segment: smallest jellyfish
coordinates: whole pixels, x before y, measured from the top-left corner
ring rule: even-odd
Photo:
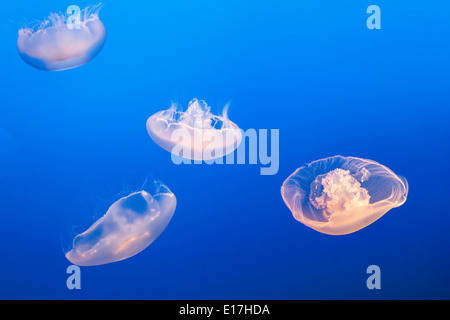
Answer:
[[[109,209],[105,215],[98,220],[86,231],[76,236],[73,241],[72,247],[65,257],[72,263],[80,266],[91,266],[102,265],[126,259],[135,255],[142,251],[152,243],[162,233],[169,223],[175,211],[176,205],[176,199],[173,193],[165,186],[156,181],[154,196],[145,191],[136,192],[115,202]]]
[[[211,113],[211,107],[206,104],[203,100],[194,99],[190,102],[186,111],[180,111],[177,106],[173,104],[168,110],[160,111],[148,118],[146,126],[148,134],[154,142],[165,150],[170,152],[174,155],[186,159],[207,161],[219,158],[231,153],[239,146],[242,140],[242,136],[241,129],[229,119],[227,114],[228,106],[225,107],[222,115],[215,115]]]
[[[76,10],[70,13],[51,13],[48,18],[38,23],[33,27],[20,29],[18,33],[17,47],[20,57],[28,64],[38,69],[46,71],[59,71],[74,68],[85,64],[92,60],[102,49],[106,41],[106,31],[102,22],[99,18],[98,13],[102,5],[97,5],[88,7],[80,11]]]

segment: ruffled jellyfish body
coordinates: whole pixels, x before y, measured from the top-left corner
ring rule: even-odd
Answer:
[[[106,40],[106,30],[98,15],[101,5],[88,7],[78,13],[79,19],[73,20],[72,16],[68,14],[52,14],[45,20],[39,23],[34,28],[24,28],[19,30],[18,34],[17,47],[19,54],[24,61],[35,68],[47,71],[58,71],[77,67],[85,64],[92,60],[100,52],[104,45]]]
[[[313,162],[296,170],[283,184],[281,191],[284,201],[291,211],[295,219],[315,230],[329,235],[341,235],[355,232],[369,225],[381,217],[391,209],[402,205],[407,200],[408,186],[406,179],[398,176],[388,168],[374,161],[352,157],[335,156]]]
[[[158,112],[149,118],[146,125],[148,134],[156,144],[175,155],[186,159],[197,160],[209,160],[222,157],[234,151],[240,145],[242,138],[242,133],[238,126],[228,119],[227,114],[227,108],[224,109],[223,115],[220,116],[211,114],[210,108],[204,101],[195,99],[189,103],[189,107],[185,112],[177,111],[177,107],[174,104],[170,109]]]
[[[101,265],[123,260],[133,256],[144,250],[162,233],[169,223],[175,211],[176,205],[176,199],[173,193],[164,185],[158,184],[154,196],[145,191],[134,193],[115,202],[103,217],[98,220],[86,231],[76,236],[74,240],[72,249],[66,254],[66,258],[72,263],[81,266],[92,266]]]

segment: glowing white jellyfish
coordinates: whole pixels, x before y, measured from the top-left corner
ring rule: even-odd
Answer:
[[[402,205],[407,200],[408,186],[406,179],[398,176],[388,168],[374,161],[352,157],[335,156],[313,162],[296,170],[283,184],[281,191],[284,201],[292,212],[295,219],[317,231],[327,234],[334,235],[348,234],[359,230],[369,225],[381,217],[391,209]]]
[[[209,160],[222,157],[234,151],[240,145],[242,138],[242,133],[238,126],[229,120],[227,116],[227,107],[225,107],[222,116],[212,115],[210,108],[204,101],[195,99],[189,103],[189,107],[185,112],[177,111],[176,105],[172,105],[170,109],[158,112],[149,118],[146,125],[148,134],[159,146],[175,155],[186,159],[197,160]]]
[[[47,19],[30,28],[21,28],[18,33],[17,47],[19,54],[24,61],[30,65],[36,68],[47,71],[58,71],[77,67],[85,64],[92,60],[102,49],[106,40],[106,30],[98,15],[101,5],[88,7],[78,12],[59,14],[52,13]]]
[[[73,241],[73,247],[66,255],[67,259],[74,264],[81,266],[90,266],[101,265],[123,260],[136,255],[147,247],[164,231],[174,214],[176,206],[176,199],[173,193],[162,184],[157,184],[154,196],[145,191],[134,193],[115,202],[103,217],[98,220],[86,231],[76,236]]]

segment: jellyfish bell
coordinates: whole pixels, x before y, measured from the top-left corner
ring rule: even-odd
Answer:
[[[208,105],[202,100],[194,99],[189,104],[188,108],[185,112],[179,111],[174,104],[169,110],[160,111],[148,118],[146,126],[148,134],[154,142],[164,149],[175,155],[186,159],[195,160],[209,160],[222,157],[234,151],[239,145],[242,139],[242,135],[241,131],[237,125],[228,119],[226,106],[221,116],[212,114]]]
[[[145,191],[135,192],[117,201],[108,209],[107,213],[93,224],[89,229],[73,238],[72,248],[66,254],[66,258],[72,263],[81,266],[92,266],[101,265],[123,260],[133,256],[144,250],[162,233],[169,223],[175,211],[176,205],[176,199],[173,193],[164,185],[157,183],[154,196]]]
[[[99,54],[106,41],[106,30],[98,14],[102,4],[93,6],[80,10],[74,23],[72,15],[59,13],[60,14],[53,13],[45,20],[40,22],[33,27],[20,29],[18,33],[17,47],[20,57],[28,64],[38,69],[46,71],[59,71],[74,68],[86,64]]]
[[[342,235],[352,233],[364,228],[377,220],[393,208],[403,205],[407,199],[408,187],[406,179],[398,176],[388,168],[374,161],[352,157],[335,156],[313,162],[298,169],[284,181],[281,191],[284,202],[292,212],[295,219],[316,231],[332,235]]]

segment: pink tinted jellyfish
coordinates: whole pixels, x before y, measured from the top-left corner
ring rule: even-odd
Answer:
[[[406,179],[398,176],[388,168],[374,161],[352,157],[335,156],[313,162],[298,169],[282,183],[281,193],[285,203],[291,211],[296,220],[317,231],[332,235],[342,235],[355,232],[373,223],[394,207],[398,207],[406,202],[408,191],[408,185]]]
[[[25,62],[34,67],[46,71],[59,71],[74,68],[85,64],[92,60],[102,49],[106,40],[106,30],[99,18],[98,13],[102,5],[101,4],[89,7],[79,11],[75,10],[70,14],[57,14],[53,13],[45,20],[30,28],[21,28],[18,33],[17,48],[20,56]]]
[[[177,106],[173,104],[170,109],[159,112],[148,118],[146,126],[149,135],[155,143],[164,149],[179,157],[192,160],[209,160],[222,157],[234,151],[239,145],[242,139],[242,135],[241,131],[237,125],[228,119],[226,106],[221,116],[212,114],[208,105],[202,100],[194,99],[189,104],[188,108],[185,112],[177,111]]]
[[[72,247],[65,257],[72,263],[81,266],[91,266],[102,265],[126,259],[135,255],[142,251],[152,243],[165,229],[169,223],[175,211],[176,205],[176,199],[173,193],[165,186],[156,182],[154,196],[145,191],[136,192],[115,202],[109,209],[105,215],[98,220],[86,231],[76,236],[73,241]]]

